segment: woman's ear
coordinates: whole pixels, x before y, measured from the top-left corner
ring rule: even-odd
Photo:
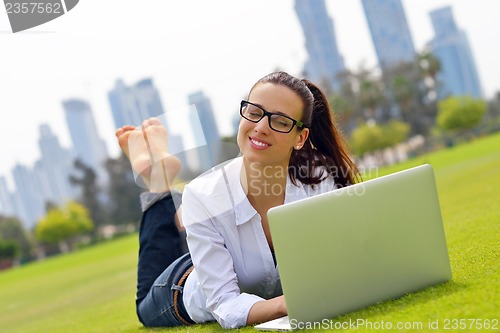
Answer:
[[[309,135],[309,129],[304,127],[298,136],[298,140],[296,144],[296,146],[298,146],[302,147],[305,143]]]

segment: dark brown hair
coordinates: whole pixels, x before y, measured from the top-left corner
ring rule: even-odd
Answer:
[[[293,183],[296,184],[296,180],[309,185],[317,184],[329,176],[333,177],[337,187],[343,187],[356,183],[360,178],[359,171],[351,158],[345,141],[336,125],[327,99],[320,89],[310,81],[303,79],[299,79],[285,72],[280,71],[268,74],[259,80],[254,87],[260,83],[268,83],[285,86],[295,92],[302,100],[304,107],[301,120],[309,130],[309,137],[301,150],[293,150],[289,163],[288,172]],[[318,173],[318,169],[323,171]]]

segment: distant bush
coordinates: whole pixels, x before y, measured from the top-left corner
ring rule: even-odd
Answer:
[[[45,217],[40,220],[36,227],[35,232],[36,237],[42,242],[48,244],[52,244],[65,243],[71,247],[72,244],[75,237],[85,234],[93,229],[93,224],[85,207],[75,202],[70,202],[62,208],[55,208],[50,210]]]
[[[358,127],[353,131],[351,138],[351,145],[354,152],[361,156],[366,153],[367,153],[393,146],[405,140],[410,130],[410,126],[402,121],[393,120],[388,123],[383,125],[373,124],[365,124]]]
[[[480,99],[475,99],[471,97],[449,97],[438,104],[438,110],[437,123],[439,127],[445,130],[458,132],[472,129],[479,124],[487,110],[487,106],[486,102]]]
[[[7,240],[0,240],[0,260],[5,260],[5,259],[9,260],[13,260],[14,259],[18,256],[19,252],[19,246],[16,242]]]

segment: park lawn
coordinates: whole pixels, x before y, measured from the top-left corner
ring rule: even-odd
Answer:
[[[379,176],[425,163],[429,163],[434,166],[453,275],[451,282],[437,286],[343,316],[332,321],[332,326],[356,322],[360,323],[359,327],[338,331],[376,331],[377,326],[395,328],[400,323],[415,327],[415,331],[436,331],[429,329],[429,322],[443,330],[448,319],[450,331],[455,324],[476,325],[478,321],[453,322],[452,319],[500,319],[500,133],[459,146],[418,157],[407,162],[379,170]],[[0,332],[12,332],[204,332],[223,331],[217,323],[167,329],[147,329],[142,327],[135,317],[134,299],[137,258],[137,235],[132,235],[69,254],[49,259],[0,273]],[[251,326],[238,330],[242,332],[256,332]]]

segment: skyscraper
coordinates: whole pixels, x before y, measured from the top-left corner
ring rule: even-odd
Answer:
[[[41,154],[41,158],[35,166],[35,172],[39,172],[39,178],[37,175],[37,180],[41,181],[40,187],[43,191],[43,196],[45,200],[49,200],[54,203],[62,204],[67,200],[77,196],[77,191],[75,187],[70,184],[69,178],[73,168],[74,153],[62,148],[59,143],[58,138],[52,132],[50,128],[47,124],[40,125],[40,138],[38,142]]]
[[[199,91],[188,95],[188,103],[195,106],[191,111],[190,118],[197,147],[205,147],[198,150],[201,155],[199,157],[201,164],[201,168],[204,170],[215,165],[219,161],[220,147],[220,137],[210,100],[203,92]]]
[[[42,197],[37,186],[33,185],[37,183],[33,171],[22,165],[18,164],[13,168],[13,176],[16,188],[16,193],[20,202],[20,209],[16,209],[17,215],[28,229],[35,225],[37,220],[43,216],[45,209]]]
[[[316,83],[326,82],[334,89],[338,88],[339,84],[336,79],[336,74],[344,70],[344,66],[343,59],[338,49],[333,21],[328,14],[324,0],[295,0],[295,9],[303,30],[306,42],[306,48],[308,55],[308,59],[304,67],[304,76]]]
[[[94,169],[101,183],[107,183],[107,175],[104,169],[104,163],[107,157],[106,147],[103,140],[99,137],[96,124],[89,104],[86,101],[78,99],[70,99],[63,102],[68,128],[77,157],[85,164]]]
[[[11,216],[16,214],[15,208],[12,196],[12,193],[9,191],[5,177],[1,176],[0,177],[0,204],[1,208],[0,212],[2,215],[6,215]]]
[[[403,61],[413,61],[415,56],[415,49],[401,0],[362,0],[362,3],[372,39],[381,70],[395,65]]]
[[[160,116],[164,113],[164,109],[160,97],[159,93],[154,84],[151,78],[141,80],[132,86],[126,86],[122,80],[117,80],[115,84],[115,88],[108,93],[108,97],[111,107],[116,129],[125,125],[133,125],[138,126],[147,118]]]
[[[440,60],[441,66],[441,70],[438,76],[438,80],[443,84],[439,91],[440,99],[449,95],[468,95],[479,99],[482,95],[482,91],[480,82],[474,59],[466,33],[458,28],[453,15],[451,7],[444,7],[430,12],[431,19],[435,34],[434,38],[429,44],[432,53]]]

